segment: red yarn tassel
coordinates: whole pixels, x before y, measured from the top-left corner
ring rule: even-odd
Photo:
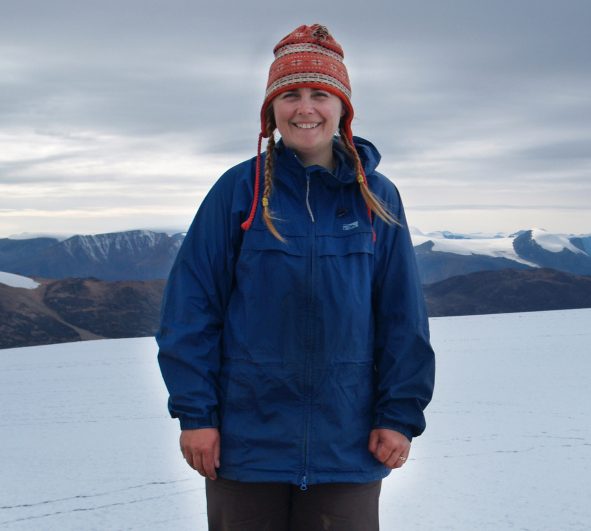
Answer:
[[[373,218],[371,209],[368,204],[367,208],[368,216],[370,223],[372,227],[373,242],[375,242],[377,238],[376,233],[373,227]],[[347,127],[346,132],[350,141],[350,142],[354,149],[356,149],[353,139],[352,131]],[[360,169],[364,184],[369,188],[367,177],[365,173],[364,169],[361,165]]]
[[[254,220],[256,213],[258,202],[259,191],[260,185],[260,178],[261,148],[263,136],[262,131],[259,135],[258,142],[256,164],[255,178],[254,189],[254,194],[250,212],[249,217],[241,224],[241,228],[245,231],[249,230]]]

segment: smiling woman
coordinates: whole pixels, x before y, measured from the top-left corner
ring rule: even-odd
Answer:
[[[305,166],[319,165],[334,170],[334,161],[332,145],[334,136],[338,129],[339,123],[345,112],[340,98],[324,90],[303,87],[287,91],[276,97],[272,102],[272,111],[278,129],[285,145],[293,150]]]
[[[343,62],[343,50],[324,26],[316,25],[299,27],[276,45],[261,113],[261,127],[257,155],[225,172],[205,198],[186,236],[171,271],[164,298],[161,326],[157,336],[161,371],[170,393],[169,410],[181,424],[180,449],[187,463],[205,477],[210,530],[272,531],[377,531],[381,479],[407,462],[412,437],[420,435],[426,426],[423,411],[432,397],[435,358],[429,340],[428,324],[413,248],[397,188],[375,169],[381,157],[372,143],[352,135],[353,108],[348,74]],[[269,138],[265,155],[261,154],[262,138]],[[275,142],[276,129],[282,138]]]

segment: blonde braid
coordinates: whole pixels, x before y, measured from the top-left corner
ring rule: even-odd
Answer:
[[[384,221],[388,224],[395,224],[400,225],[399,221],[390,213],[383,202],[369,189],[368,185],[363,178],[362,165],[360,158],[357,151],[343,130],[341,128],[340,137],[342,142],[352,158],[354,162],[361,193],[368,208]]]
[[[272,221],[272,216],[269,205],[269,199],[271,195],[273,186],[273,151],[275,146],[274,131],[276,127],[274,121],[272,108],[270,108],[266,114],[266,132],[269,136],[266,151],[264,174],[264,186],[262,202],[263,210],[263,219],[268,229],[273,235],[276,238],[285,244],[286,241],[277,230]]]

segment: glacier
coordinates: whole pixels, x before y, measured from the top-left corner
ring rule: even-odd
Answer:
[[[33,289],[37,288],[40,284],[34,280],[28,277],[11,273],[0,271],[0,283],[6,285],[10,287],[22,288],[27,289]]]

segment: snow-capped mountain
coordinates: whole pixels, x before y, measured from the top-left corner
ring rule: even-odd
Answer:
[[[531,229],[509,234],[498,233],[486,235],[478,234],[458,234],[442,231],[424,234],[414,229],[412,236],[420,272],[424,284],[432,283],[454,276],[480,271],[511,269],[549,268],[580,275],[591,275],[591,236],[587,235],[577,236],[551,233],[542,229]]]
[[[56,238],[41,237],[28,239],[0,239],[0,270],[23,275],[58,279],[72,277],[93,277],[105,280],[141,280],[166,278],[185,233],[169,233],[144,230],[129,231],[94,235],[76,235],[61,241]],[[540,229],[522,230],[511,234],[501,233],[456,233],[448,231],[424,233],[414,227],[411,231],[423,284],[428,284],[458,275],[463,275],[479,271],[492,271],[506,269],[550,268],[579,275],[591,275],[591,235],[569,235],[553,233]]]
[[[36,238],[25,240],[0,239],[0,270],[31,276],[58,279],[72,277],[93,277],[105,280],[142,280],[166,278],[184,236],[183,232],[172,235],[143,230],[92,235],[76,235],[61,241],[55,238]]]
[[[580,249],[584,250],[587,254],[591,256],[591,235],[582,235],[571,238],[571,242]]]
[[[542,267],[547,267],[576,274],[587,275],[591,274],[591,255],[572,241],[574,238],[563,235],[549,233],[540,229],[536,229],[525,232],[513,240],[513,245],[517,253],[522,257]]]

